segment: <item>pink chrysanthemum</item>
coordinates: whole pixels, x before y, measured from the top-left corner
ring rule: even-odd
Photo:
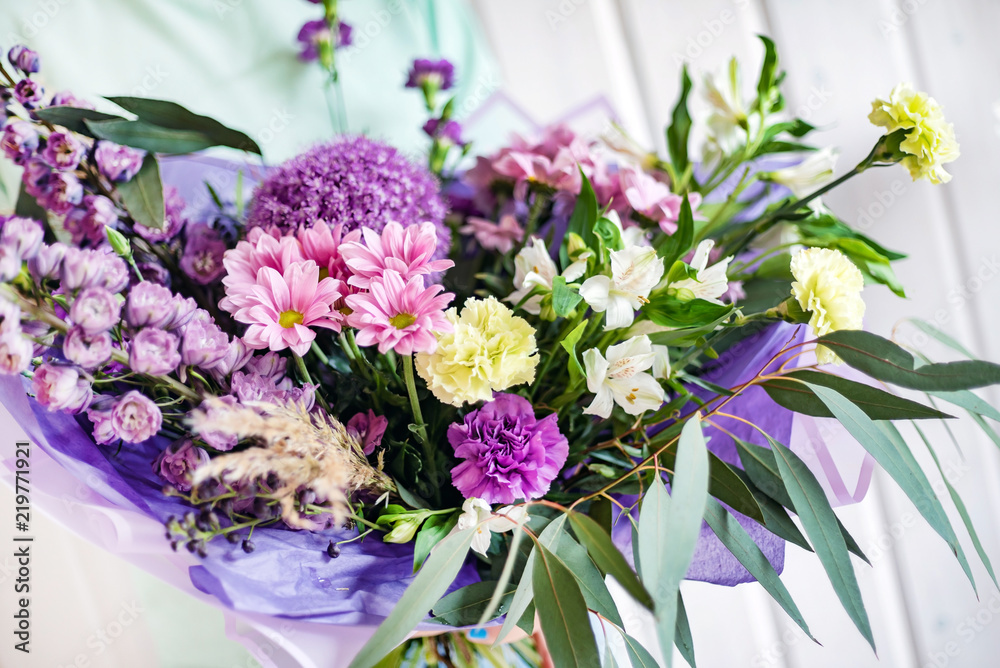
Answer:
[[[259,269],[255,283],[240,298],[246,305],[235,313],[235,319],[249,325],[242,341],[250,348],[277,351],[289,348],[297,355],[305,355],[316,335],[312,328],[321,327],[341,331],[341,314],[333,308],[335,303],[341,296],[335,280],[328,277],[321,280],[319,266],[310,260],[291,263],[282,274],[268,265]]]
[[[410,355],[416,352],[432,353],[438,344],[434,333],[451,332],[451,325],[443,311],[455,296],[451,293],[438,294],[444,289],[439,284],[425,287],[422,276],[411,277],[406,283],[397,271],[389,269],[380,277],[371,279],[368,292],[350,295],[345,300],[347,305],[353,312],[348,318],[348,324],[359,329],[356,339],[359,346],[378,345],[379,352],[384,354],[390,349],[401,355]]]
[[[368,288],[374,279],[380,277],[388,270],[398,273],[404,283],[412,278],[446,270],[455,264],[450,260],[432,260],[437,246],[437,233],[434,224],[425,223],[404,228],[399,223],[389,222],[380,235],[369,228],[363,228],[364,243],[358,242],[346,243],[341,246],[340,253],[353,275],[347,281],[352,285],[362,288]]]
[[[221,300],[219,306],[225,310],[234,314],[241,309],[257,303],[251,300],[252,286],[256,284],[259,270],[265,267],[273,269],[281,276],[290,265],[305,259],[299,241],[293,236],[278,237],[265,231],[261,228],[255,228],[248,233],[246,240],[239,242],[235,248],[226,252],[223,259],[226,274],[222,280],[227,296]]]
[[[326,275],[339,281],[345,283],[351,274],[341,251],[341,246],[361,240],[361,230],[353,230],[345,234],[343,224],[329,225],[321,221],[310,228],[299,231],[297,237],[301,244],[303,258],[315,261],[321,267],[321,276],[325,270]],[[342,293],[346,294],[346,285],[340,287]]]

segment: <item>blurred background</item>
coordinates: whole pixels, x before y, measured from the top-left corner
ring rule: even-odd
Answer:
[[[1000,49],[995,40],[1000,4],[979,0],[561,0],[342,0],[343,17],[355,27],[354,46],[343,52],[341,63],[351,129],[386,137],[408,152],[422,149],[420,96],[400,90],[412,57],[442,55],[459,65],[458,107],[481,151],[495,146],[503,130],[566,119],[599,127],[608,108],[641,144],[664,151],[663,127],[677,95],[680,64],[687,62],[697,85],[703,73],[719,71],[733,54],[742,60],[748,91],[763,53],[756,34],[772,36],[787,76],[785,91],[790,112],[823,129],[812,142],[840,147],[842,171],[866,156],[879,133],[867,120],[871,100],[905,79],[936,97],[955,126],[962,152],[947,186],[912,183],[903,168],[873,170],[824,199],[842,218],[889,247],[910,253],[896,268],[910,298],[901,301],[879,285],[866,289],[867,327],[942,360],[948,353],[900,319],[917,316],[942,328],[986,360],[1000,361],[1000,309],[1000,228],[994,199],[1000,159]],[[41,53],[45,86],[86,96],[128,94],[173,100],[248,132],[263,146],[267,162],[278,162],[333,134],[320,72],[297,61],[295,37],[303,22],[319,17],[320,9],[304,0],[265,3],[242,0],[4,0],[0,9],[0,45],[27,44]],[[844,613],[815,556],[790,548],[783,578],[822,646],[812,643],[755,584],[729,588],[686,582],[685,595],[700,666],[797,668],[834,666],[971,667],[993,666],[1000,651],[1000,596],[977,560],[970,558],[979,587],[978,599],[953,556],[888,478],[877,473],[863,503],[844,508],[840,515],[874,566],[854,561],[880,653],[877,659]],[[7,630],[0,648],[0,667],[60,666],[200,668],[258,665],[248,652],[228,636],[220,609],[193,598],[77,536],[74,530],[36,512],[32,519],[35,542],[32,655],[13,652]],[[961,420],[950,431],[931,429],[945,475],[966,502],[988,555],[1000,560],[1000,452],[971,420]],[[10,620],[14,603],[12,557],[0,555],[0,619]],[[2,456],[8,457],[21,434],[4,410]],[[926,471],[935,468],[913,432],[905,432]],[[0,508],[13,507],[12,490],[0,484]],[[0,191],[0,210],[10,209],[10,197]],[[6,188],[18,176],[5,165]],[[939,475],[933,478],[938,493],[948,495]],[[858,472],[845,472],[851,489]]]

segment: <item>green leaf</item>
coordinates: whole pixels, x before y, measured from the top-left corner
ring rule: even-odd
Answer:
[[[937,397],[972,412],[982,416],[989,417],[994,420],[1000,421],[1000,412],[985,400],[968,390],[961,390],[950,392],[927,392],[932,396]]]
[[[931,324],[925,321],[917,319],[908,319],[908,321],[926,334],[970,359],[976,359],[976,356],[971,353],[968,349],[955,339]]]
[[[961,546],[944,510],[930,483],[896,428],[891,422],[873,422],[848,399],[831,389],[811,384],[812,389],[855,439],[864,447],[896,482],[931,526],[949,545],[975,589],[975,581]]]
[[[39,118],[50,123],[64,127],[71,131],[91,137],[95,137],[83,121],[87,120],[99,121],[112,120],[126,120],[121,117],[93,110],[67,106],[56,106],[35,110],[34,114]]]
[[[534,599],[548,649],[556,666],[571,668],[601,668],[600,657],[589,618],[586,602],[573,574],[552,551],[540,543],[536,545],[532,577]]]
[[[777,71],[778,61],[776,49],[774,42],[766,36],[758,35],[764,45],[765,51],[757,86],[758,100],[758,105],[765,113],[770,110],[776,93],[775,88],[778,76]]]
[[[877,335],[860,330],[841,330],[819,338],[818,342],[830,349],[849,365],[876,379],[895,384],[906,388],[927,391],[951,391],[976,388],[1000,383],[1000,365],[982,361],[962,361],[946,363],[928,364],[915,369],[915,361],[911,354],[894,343]]]
[[[921,428],[914,422],[914,427],[928,449],[941,475],[944,482],[970,536],[978,555],[996,587],[1000,588],[991,562],[983,546],[975,529],[970,515],[956,488],[952,485],[944,471],[933,447]]]
[[[692,88],[692,82],[685,64],[681,73],[681,89],[679,98],[672,112],[671,123],[666,132],[666,138],[668,150],[675,173],[679,175],[686,171],[689,165],[688,148],[689,138],[692,122],[687,106],[688,97]]]
[[[609,219],[603,216],[598,219],[594,229],[596,236],[600,238],[606,249],[617,251],[623,249],[623,243],[619,226],[615,224]]]
[[[34,197],[27,193],[24,183],[22,181],[20,188],[14,212],[16,216],[29,218],[37,220],[43,223],[47,230],[48,215],[45,209],[38,203]]]
[[[532,602],[533,574],[537,545],[531,549],[519,583],[511,602],[510,607],[495,643],[500,643],[520,621],[525,614]],[[566,515],[562,515],[547,525],[545,529],[538,535],[538,543],[550,549],[557,549],[561,538],[566,519]]]
[[[672,270],[675,263],[690,250],[694,242],[694,225],[693,214],[689,200],[686,196],[682,201],[678,221],[678,227],[672,235],[660,237],[664,240],[658,254],[663,258],[665,267]]]
[[[937,410],[868,385],[850,380],[831,374],[808,370],[797,370],[786,374],[783,378],[766,381],[761,384],[772,399],[781,406],[796,412],[817,417],[834,417],[828,408],[810,389],[808,383],[830,388],[845,396],[850,396],[853,403],[872,419],[879,420],[912,419],[944,419],[954,417]]]
[[[261,155],[261,149],[254,140],[244,133],[230,128],[210,117],[196,114],[173,102],[135,97],[108,97],[109,100],[137,116],[141,120],[151,124],[176,130],[188,130],[195,131],[209,139],[213,145],[224,146],[247,151]]]
[[[737,511],[754,519],[759,522],[763,522],[763,516],[757,503],[746,484],[732,468],[713,453],[709,452],[709,494]],[[675,450],[671,448],[662,453],[660,457],[661,464],[668,469],[673,469],[675,462]]]
[[[453,626],[469,626],[478,624],[480,617],[487,607],[498,583],[494,581],[481,581],[459,589],[446,596],[436,603],[432,610],[435,620]],[[507,590],[502,596],[500,606],[495,612],[494,618],[505,614],[513,597],[515,588],[513,585],[508,585]]]
[[[598,217],[599,210],[596,195],[589,180],[581,171],[581,190],[569,221],[567,231],[579,235],[587,246],[596,249],[594,230]]]
[[[571,384],[575,384],[578,379],[586,376],[585,371],[579,360],[576,351],[576,346],[583,334],[588,324],[587,320],[583,321],[568,334],[565,338],[560,341],[560,344],[567,353],[569,357],[569,367]]]
[[[414,544],[414,572],[420,569],[435,546],[448,535],[457,523],[458,518],[457,514],[448,515],[441,514],[430,516],[423,524],[416,536]]]
[[[801,614],[788,591],[771,564],[759,547],[736,518],[714,499],[710,499],[706,510],[705,519],[711,529],[725,546],[762,586],[792,619],[811,639],[815,640]]]
[[[557,316],[561,317],[565,317],[572,313],[575,308],[583,298],[577,292],[567,287],[566,280],[563,276],[557,276],[553,279],[552,286],[552,302],[553,308]]]
[[[651,295],[651,301],[643,305],[642,310],[655,324],[665,327],[684,328],[701,328],[711,323],[723,320],[731,314],[734,308],[731,304],[719,304],[698,298],[684,301],[673,295],[668,294],[668,290],[662,290]]]
[[[591,518],[575,512],[570,512],[569,519],[577,538],[587,549],[590,556],[601,570],[614,577],[633,598],[645,607],[652,610],[654,606],[652,599],[622,555],[615,546],[609,534]]]
[[[165,223],[165,210],[163,189],[157,160],[155,154],[149,153],[144,157],[141,168],[131,180],[115,185],[125,208],[136,223],[152,229],[158,230],[162,229]]]
[[[659,642],[668,666],[672,665],[672,657],[677,619],[677,592],[694,555],[708,498],[709,462],[699,415],[690,416],[681,431],[672,481],[672,494],[668,495],[661,477],[656,475],[642,502],[639,521],[639,550],[642,580],[654,600]]]
[[[202,133],[195,131],[170,129],[140,121],[118,119],[95,121],[85,119],[83,122],[94,137],[111,141],[120,144],[156,153],[175,154],[183,154],[192,153],[215,145],[211,139]]]
[[[605,583],[602,575],[584,547],[568,537],[560,541],[557,555],[575,576],[588,608],[595,611],[618,626],[623,625],[618,609]]]
[[[677,630],[675,636],[675,644],[682,656],[691,668],[696,668],[693,639],[690,626],[682,596],[680,591],[678,591],[677,612]]]
[[[661,668],[647,649],[637,640],[626,633],[621,632],[632,667],[633,668]]]
[[[874,651],[875,645],[868,617],[846,545],[838,526],[837,518],[827,500],[824,491],[807,466],[786,447],[775,442],[772,446],[778,468],[804,529],[832,584],[847,613]]]
[[[454,581],[462,567],[468,554],[476,529],[470,528],[451,535],[437,545],[423,567],[406,590],[389,615],[377,629],[374,634],[350,663],[350,668],[370,668],[406,639],[409,634],[427,615],[438,600],[443,596]]]

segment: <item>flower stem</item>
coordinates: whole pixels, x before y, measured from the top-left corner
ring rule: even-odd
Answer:
[[[414,374],[413,359],[412,355],[402,356],[402,361],[404,380],[409,398],[413,417],[417,433],[423,447],[425,458],[424,465],[428,471],[432,488],[437,489],[437,475],[435,454],[428,437],[416,389]]]
[[[292,353],[293,358],[301,379],[305,383],[313,384],[311,377],[302,357],[294,353]],[[324,411],[328,413],[330,412],[330,408],[326,400],[321,393],[317,391],[315,395]]]

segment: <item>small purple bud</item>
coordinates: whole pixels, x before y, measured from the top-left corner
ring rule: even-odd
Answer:
[[[19,69],[26,74],[38,73],[40,66],[40,60],[37,53],[23,45],[15,45],[8,51],[8,59],[13,66]]]

